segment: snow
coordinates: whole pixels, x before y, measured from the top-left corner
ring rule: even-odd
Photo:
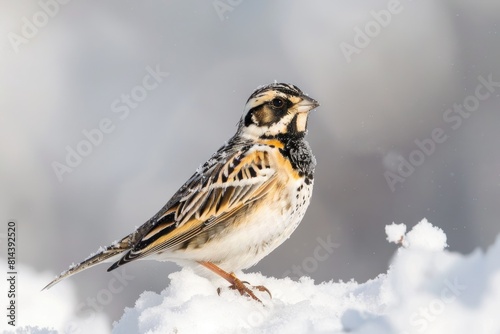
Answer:
[[[113,333],[365,333],[370,334],[385,333],[500,333],[500,320],[497,314],[500,307],[500,239],[485,253],[478,250],[467,256],[445,250],[447,240],[444,232],[424,219],[407,233],[405,224],[393,224],[386,227],[387,241],[403,244],[395,254],[386,273],[364,283],[351,282],[333,282],[315,283],[311,278],[303,277],[296,282],[288,278],[280,279],[264,276],[258,273],[236,273],[240,278],[256,285],[265,285],[272,293],[272,299],[264,292],[256,291],[263,304],[241,296],[235,291],[223,287],[220,297],[215,289],[228,285],[220,281],[213,281],[197,275],[189,268],[170,274],[171,284],[159,294],[145,291],[136,302],[135,307],[126,309],[121,319],[114,324]]]
[[[404,238],[403,245],[405,247],[412,246],[410,247],[416,248],[439,251],[443,249],[448,246],[446,243],[447,239],[446,235],[443,230],[438,227],[434,226],[425,219],[424,219],[419,223],[409,232],[408,232]]]
[[[395,243],[402,243],[404,236],[406,232],[406,225],[404,224],[396,224],[393,222],[392,224],[385,227],[385,231],[387,236],[387,241]]]
[[[91,310],[87,305],[81,303],[77,296],[77,288],[72,281],[68,281],[49,292],[41,290],[46,283],[52,280],[55,275],[51,272],[38,272],[26,264],[16,263],[17,273],[17,293],[16,298],[17,314],[15,327],[8,325],[4,315],[0,324],[0,333],[34,333],[40,334],[55,333],[107,333],[110,329],[110,321],[105,315]],[[2,272],[7,273],[6,261],[0,258]],[[85,313],[83,317],[77,316],[83,309]],[[6,305],[6,299],[1,299],[2,305]]]
[[[218,279],[213,280],[199,275],[189,268],[170,274],[171,284],[160,293],[147,291],[142,293],[132,308],[126,308],[121,318],[113,324],[113,333],[352,333],[366,334],[460,333],[500,333],[500,319],[497,315],[500,308],[500,236],[487,251],[476,250],[467,256],[447,250],[447,240],[444,232],[424,219],[408,231],[404,224],[393,224],[386,226],[387,241],[399,244],[386,272],[362,284],[354,281],[317,283],[307,276],[295,281],[289,278],[278,279],[257,273],[236,273],[239,278],[255,285],[264,285],[272,292],[272,298],[264,292],[255,291],[263,304],[239,295],[236,291],[227,288],[227,283]],[[23,274],[20,283],[20,313],[18,333],[49,333],[57,332],[107,333],[111,322],[97,312],[86,319],[75,318],[77,300],[73,283],[69,281],[50,294],[38,291],[52,276],[48,273],[38,273],[26,266],[19,269]],[[219,296],[216,290],[222,288]]]
[[[449,245],[446,244],[447,239],[446,234],[439,227],[435,227],[425,219],[423,220],[413,227],[411,231],[406,234],[406,224],[396,224],[394,223],[385,227],[385,231],[387,236],[387,241],[399,244],[406,248],[410,247],[431,250],[442,250]]]

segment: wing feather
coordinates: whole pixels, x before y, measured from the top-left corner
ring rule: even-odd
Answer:
[[[160,252],[182,248],[185,243],[218,224],[222,224],[230,219],[250,203],[264,196],[277,180],[275,170],[271,168],[267,151],[238,150],[223,163],[211,165],[202,175],[194,175],[169,202],[170,206],[164,209],[164,214],[157,218],[157,223],[151,223],[151,227],[121,259],[112,266],[110,270],[130,261]]]

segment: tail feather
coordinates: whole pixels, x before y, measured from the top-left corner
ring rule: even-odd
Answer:
[[[87,269],[103,262],[109,262],[115,260],[115,258],[121,255],[121,254],[129,249],[129,237],[127,237],[118,242],[113,244],[103,249],[98,250],[98,252],[89,256],[88,258],[81,262],[75,265],[73,265],[67,270],[63,272],[52,281],[43,288],[42,291],[50,288],[62,280],[68,277]]]
[[[108,272],[112,271],[121,266],[132,261],[141,257],[140,255],[145,255],[142,253],[133,253],[131,252],[133,251],[129,250],[118,259],[114,264],[107,269]]]

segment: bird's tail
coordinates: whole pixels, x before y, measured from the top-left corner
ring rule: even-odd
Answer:
[[[96,265],[103,262],[108,262],[113,261],[114,258],[117,257],[130,248],[130,235],[120,240],[107,247],[101,247],[96,253],[92,254],[85,260],[75,265],[70,266],[70,268],[63,272],[52,281],[43,288],[42,291],[50,288],[62,280],[66,278]]]

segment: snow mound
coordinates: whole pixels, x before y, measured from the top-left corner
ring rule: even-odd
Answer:
[[[79,304],[75,286],[73,282],[69,281],[58,288],[48,291],[41,291],[45,283],[53,278],[55,274],[48,272],[39,272],[26,264],[20,263],[16,264],[17,274],[16,302],[17,308],[15,327],[7,323],[8,318],[3,316],[0,325],[0,333],[30,334],[35,333],[39,334],[74,333],[105,333],[109,331],[109,321],[105,314],[94,312],[83,318],[77,316],[79,309],[83,304]],[[7,273],[7,260],[0,258],[2,272]],[[7,305],[6,292],[1,305]]]
[[[406,224],[396,224],[394,223],[385,227],[388,241],[401,244],[404,248],[418,248],[433,251],[440,251],[448,246],[446,243],[447,239],[446,234],[439,227],[435,227],[425,219],[423,220],[413,227],[411,231],[406,234]]]
[[[478,250],[467,256],[446,251],[446,236],[442,230],[423,220],[405,235],[406,226],[393,224],[386,227],[388,241],[403,244],[392,259],[388,272],[364,283],[351,282],[329,282],[317,284],[310,278],[303,277],[299,280],[269,278],[258,273],[236,274],[254,285],[264,285],[273,293],[272,299],[264,292],[256,292],[263,304],[241,296],[235,291],[223,288],[219,297],[215,289],[226,284],[214,283],[186,268],[170,275],[171,283],[162,293],[144,292],[137,301],[134,308],[127,308],[119,321],[114,324],[113,333],[358,333],[374,334],[381,333],[500,333],[500,319],[497,315],[500,304],[500,237],[485,254]]]
[[[386,225],[385,230],[387,237],[387,241],[392,242],[398,244],[402,244],[406,231],[406,225],[404,224],[395,224],[394,222],[390,225]]]

